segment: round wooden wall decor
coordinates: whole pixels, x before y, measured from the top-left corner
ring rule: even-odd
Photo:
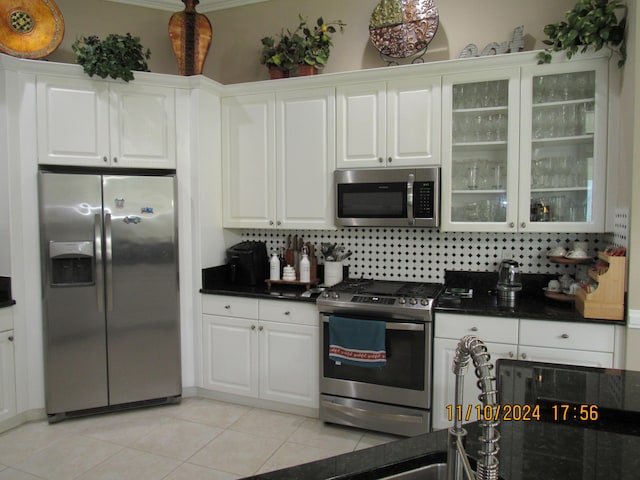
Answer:
[[[16,57],[34,59],[46,56],[53,52],[60,44],[64,35],[64,20],[60,10],[53,0],[13,0],[0,2],[0,51]]]

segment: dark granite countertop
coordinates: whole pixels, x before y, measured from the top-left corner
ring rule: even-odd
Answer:
[[[548,283],[550,279],[557,279],[557,275],[537,274],[522,274],[523,287],[514,306],[504,306],[499,304],[495,290],[497,282],[497,272],[470,272],[449,271],[445,273],[445,287],[464,287],[473,289],[473,298],[453,298],[442,294],[438,299],[435,308],[437,320],[437,312],[457,313],[473,315],[494,316],[531,319],[556,320],[575,322],[602,323],[620,325],[625,325],[625,320],[609,320],[585,318],[575,309],[573,302],[566,302],[545,298],[543,289]]]
[[[314,303],[321,291],[317,290],[308,291],[304,286],[292,285],[274,285],[270,290],[265,282],[255,286],[232,285],[229,280],[230,277],[228,264],[220,266],[206,268],[202,270],[202,287],[199,293],[208,294],[227,295],[254,298],[292,300]]]
[[[500,477],[506,480],[593,480],[602,478],[630,480],[637,478],[640,467],[640,388],[640,372],[559,365],[511,360],[498,360],[498,369],[500,400],[502,405],[533,405],[541,401],[563,403],[579,409],[581,405],[597,405],[599,420],[573,420],[573,413],[568,413],[566,421],[553,422],[548,410],[537,420],[502,421],[498,428],[501,435],[499,459],[500,463]],[[420,458],[434,452],[444,452],[446,445],[446,430],[430,433],[286,469],[249,477],[262,480],[307,480],[334,479],[369,480],[382,477],[370,471],[387,466],[386,476],[405,463],[418,463]],[[477,458],[479,430],[477,423],[467,424],[466,450],[470,456]]]
[[[9,307],[15,305],[16,301],[12,298],[11,287],[11,278],[6,276],[0,276],[0,308]]]

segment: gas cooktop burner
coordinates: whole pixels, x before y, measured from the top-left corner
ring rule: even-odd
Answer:
[[[348,294],[389,296],[394,297],[417,297],[434,299],[441,291],[444,285],[437,283],[410,282],[362,279],[356,280],[347,280],[331,288],[330,291]]]

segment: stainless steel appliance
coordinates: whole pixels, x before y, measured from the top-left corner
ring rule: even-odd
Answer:
[[[518,295],[522,288],[521,276],[519,270],[519,264],[516,260],[506,259],[501,262],[499,266],[498,273],[497,294],[498,302],[504,305],[508,305],[515,304]]]
[[[401,435],[412,436],[431,431],[432,340],[433,336],[432,309],[436,298],[443,289],[443,284],[369,280],[344,281],[323,292],[317,299],[321,325],[320,344],[320,418],[324,421]],[[329,359],[329,320],[332,315],[367,322],[372,320],[385,322],[385,333],[386,365],[379,368],[368,368],[337,363]]]
[[[269,275],[269,267],[266,246],[265,242],[255,241],[243,241],[231,247],[227,250],[227,260],[229,265],[230,277],[230,282],[237,285],[254,286],[258,284],[262,284]]]
[[[334,174],[336,201],[336,225],[345,226],[400,226],[439,227],[440,175],[439,167],[428,168],[361,170],[336,170]]]
[[[46,410],[50,421],[60,420],[68,416],[145,403],[177,400],[181,394],[181,373],[179,328],[177,223],[175,187],[175,176],[143,176],[43,172],[39,174],[40,221],[44,316]]]

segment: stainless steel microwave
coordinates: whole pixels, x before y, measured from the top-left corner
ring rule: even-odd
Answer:
[[[427,168],[360,170],[337,170],[334,173],[336,202],[336,226],[392,226],[439,227],[440,170],[437,166]]]

